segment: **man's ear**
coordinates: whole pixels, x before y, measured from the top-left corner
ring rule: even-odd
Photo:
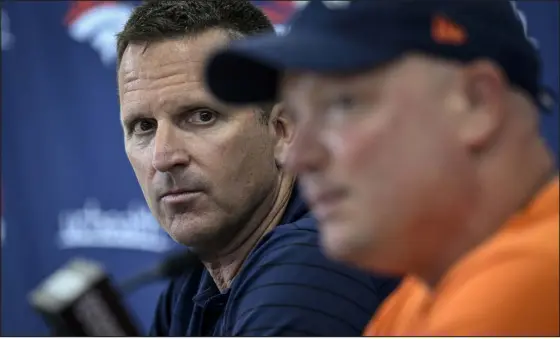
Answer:
[[[463,104],[464,112],[462,121],[459,131],[459,135],[462,141],[467,147],[476,152],[492,143],[503,123],[505,112],[504,102],[506,94],[507,82],[501,70],[493,62],[483,61],[474,62],[464,68],[463,77]]]
[[[286,159],[287,151],[293,139],[295,132],[295,125],[292,119],[287,116],[284,111],[284,107],[282,103],[278,103],[273,106],[270,113],[268,127],[271,133],[273,132],[276,137],[275,156],[277,164],[282,165]]]

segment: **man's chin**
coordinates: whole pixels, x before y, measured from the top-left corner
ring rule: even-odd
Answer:
[[[362,261],[364,254],[368,248],[368,243],[358,237],[351,235],[349,229],[343,225],[337,224],[333,221],[323,223],[320,230],[321,247],[325,255],[332,259],[355,265]]]
[[[167,228],[164,227],[171,238],[178,243],[190,247],[197,248],[214,242],[219,232],[216,228],[211,226],[215,224],[209,220],[195,216],[186,216],[184,217],[176,218],[169,224]]]
[[[321,234],[321,244],[322,250],[326,256],[333,260],[338,261],[362,270],[381,274],[392,275],[400,275],[405,271],[400,262],[395,262],[395,257],[394,248],[386,242],[377,242],[365,235],[361,235],[355,234],[353,237],[347,234],[341,235],[337,235]]]

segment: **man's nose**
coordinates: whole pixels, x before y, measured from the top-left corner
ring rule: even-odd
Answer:
[[[317,126],[313,126],[309,124],[297,126],[293,141],[289,147],[284,165],[287,169],[297,174],[300,174],[319,171],[327,165],[328,161],[328,151],[321,142],[319,132]]]
[[[169,172],[173,170],[173,168],[187,166],[190,161],[190,157],[186,148],[186,143],[184,138],[180,129],[167,122],[160,122],[158,125],[155,135],[152,165],[158,172]]]

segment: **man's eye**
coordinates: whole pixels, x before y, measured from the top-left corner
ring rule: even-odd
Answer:
[[[133,134],[140,135],[145,134],[153,130],[157,125],[155,121],[144,119],[136,121],[132,124],[132,128],[131,131]]]
[[[326,110],[327,115],[332,116],[336,116],[345,115],[352,112],[356,110],[357,103],[354,97],[349,95],[340,95],[333,98],[329,101],[327,105]]]
[[[354,98],[346,95],[339,95],[332,103],[332,107],[335,109],[344,111],[353,108],[355,102]]]
[[[204,125],[213,123],[216,119],[218,115],[214,112],[209,110],[200,110],[192,113],[188,118],[188,123],[190,123],[198,125]]]

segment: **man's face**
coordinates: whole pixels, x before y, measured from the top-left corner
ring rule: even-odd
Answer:
[[[204,33],[196,37],[172,39],[151,43],[147,48],[142,44],[132,44],[125,51],[118,73],[122,124],[124,129],[126,153],[131,163],[150,209],[164,229],[177,241],[191,247],[206,250],[211,247],[226,244],[239,230],[238,226],[247,223],[257,208],[273,191],[278,172],[274,157],[275,138],[254,108],[232,108],[218,102],[205,90],[202,80],[204,63],[210,52],[228,41],[226,34],[217,30]]]
[[[286,164],[288,169],[296,171],[303,191],[320,223],[322,244],[330,256],[365,267],[391,271],[404,265],[412,247],[419,243],[429,246],[430,228],[421,224],[442,222],[448,213],[458,213],[456,189],[470,168],[466,154],[454,132],[457,118],[452,114],[447,114],[450,99],[445,95],[444,82],[438,82],[429,61],[419,57],[409,57],[401,60],[383,69],[351,76],[328,76],[309,73],[289,74],[282,86],[286,114],[292,115],[296,123],[296,136],[291,145]]]

